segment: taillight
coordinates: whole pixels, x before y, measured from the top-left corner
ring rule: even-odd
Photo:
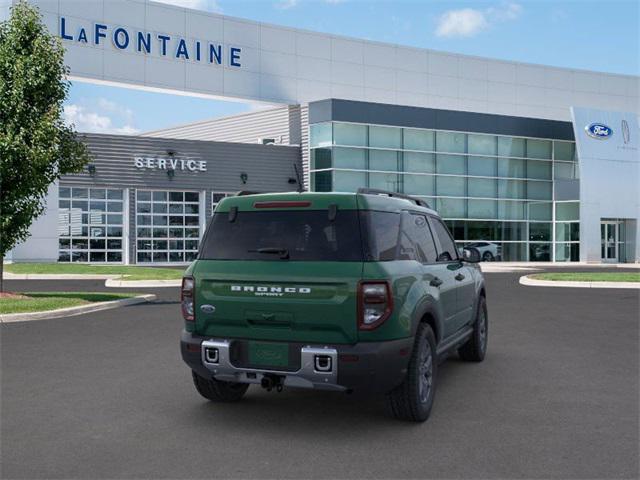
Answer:
[[[393,298],[390,287],[389,282],[362,282],[359,284],[358,299],[358,326],[360,330],[371,330],[376,328],[389,318],[393,309]]]
[[[193,277],[183,277],[182,281],[181,294],[181,303],[182,313],[185,321],[192,322],[195,320],[194,315],[194,296],[195,282]]]

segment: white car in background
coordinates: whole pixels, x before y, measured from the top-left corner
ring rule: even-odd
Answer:
[[[502,247],[498,244],[490,242],[473,242],[465,245],[465,247],[472,247],[478,250],[480,254],[482,261],[492,261],[501,260]]]

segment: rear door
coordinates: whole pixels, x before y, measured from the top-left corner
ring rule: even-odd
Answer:
[[[415,245],[415,257],[422,265],[424,289],[437,300],[436,305],[440,308],[445,327],[444,336],[448,335],[453,327],[457,313],[457,295],[455,286],[454,273],[443,263],[437,263],[437,250],[428,222],[426,215],[415,212],[405,212],[402,223],[404,232]]]
[[[474,290],[474,281],[472,273],[458,257],[458,253],[453,239],[443,222],[438,218],[430,216],[429,221],[438,249],[437,263],[444,265],[446,270],[451,274],[447,277],[451,287],[455,292],[456,304],[455,308],[456,312],[451,321],[450,328],[447,329],[449,333],[454,333],[469,323],[473,306]]]
[[[357,286],[362,274],[362,248],[356,210],[340,210],[331,214],[326,210],[305,209],[295,210],[236,211],[232,213],[216,213],[205,237],[194,274],[196,281],[196,331],[203,335],[215,337],[315,343],[353,343],[357,342],[356,311]]]

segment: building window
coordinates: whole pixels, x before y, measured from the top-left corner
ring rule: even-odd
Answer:
[[[313,143],[310,145],[313,147],[325,146],[329,146],[333,144],[332,133],[332,123],[321,123],[312,125],[311,124],[310,131],[310,136]]]
[[[579,221],[579,202],[556,202],[556,221]]]
[[[138,263],[183,263],[195,260],[198,251],[200,234],[199,215],[199,192],[181,191],[163,191],[137,190],[136,195],[136,257]]]
[[[68,187],[60,186],[59,191],[58,216],[59,262],[121,263],[123,259],[123,190],[98,188],[78,187]]]
[[[556,244],[555,253],[555,261],[560,262],[575,262],[579,261],[579,242],[575,242],[569,243],[561,242]]]
[[[333,137],[333,142],[335,145],[354,146],[367,146],[368,142],[367,126],[355,124],[347,124],[338,123],[334,124]],[[314,132],[312,130],[312,137]],[[314,138],[312,142],[316,141]]]

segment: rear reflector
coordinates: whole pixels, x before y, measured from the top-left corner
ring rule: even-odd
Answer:
[[[253,207],[258,209],[265,208],[280,208],[303,207],[307,207],[311,206],[311,201],[273,201],[271,202],[258,202],[254,203]]]
[[[343,362],[356,362],[359,360],[359,356],[358,355],[346,354],[342,354],[340,355],[339,356],[339,360]]]

